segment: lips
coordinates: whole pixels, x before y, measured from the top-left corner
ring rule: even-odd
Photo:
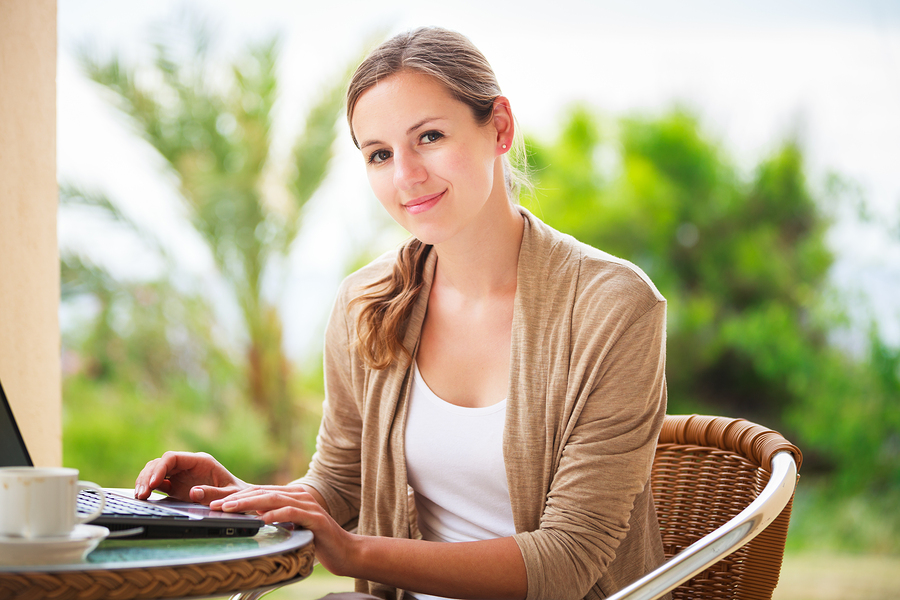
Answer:
[[[403,205],[407,212],[414,215],[427,211],[437,204],[446,192],[446,190],[435,194],[426,195],[419,197]]]

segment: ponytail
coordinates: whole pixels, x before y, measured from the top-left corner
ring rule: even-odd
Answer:
[[[406,324],[424,283],[423,269],[431,247],[413,237],[402,246],[391,274],[363,288],[363,293],[351,300],[350,306],[359,303],[362,307],[357,320],[357,348],[365,362],[373,369],[382,370],[402,357],[411,358],[409,351],[403,345]]]

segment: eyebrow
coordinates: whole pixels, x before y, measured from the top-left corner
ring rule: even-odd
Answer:
[[[431,121],[443,120],[443,117],[427,117],[410,126],[406,131],[406,135],[410,135],[415,131]],[[376,140],[368,140],[360,144],[360,150],[372,145],[376,145],[383,144],[383,142]]]

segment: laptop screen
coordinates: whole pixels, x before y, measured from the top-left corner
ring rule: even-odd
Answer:
[[[13,415],[7,398],[0,382],[0,466],[32,466],[33,464]]]

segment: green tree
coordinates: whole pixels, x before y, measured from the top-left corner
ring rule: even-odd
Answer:
[[[750,177],[742,176],[722,146],[704,135],[694,115],[678,108],[658,117],[633,117],[604,121],[582,106],[570,112],[558,138],[548,142],[529,140],[530,165],[538,192],[522,202],[551,224],[592,245],[634,262],[646,271],[668,300],[668,375],[670,412],[711,412],[753,419],[780,429],[798,441],[807,455],[807,470],[837,467],[835,482],[842,490],[900,488],[900,457],[896,448],[900,430],[900,359],[873,334],[870,356],[859,359],[828,342],[830,333],[843,323],[841,305],[833,303],[827,275],[834,259],[825,241],[830,222],[826,198],[815,198],[806,179],[803,152],[795,140],[786,141],[758,165]]]
[[[282,320],[275,295],[264,290],[277,275],[277,265],[283,265],[302,224],[302,210],[327,175],[342,104],[346,73],[321,92],[307,116],[304,129],[296,139],[288,166],[281,168],[272,152],[273,108],[278,95],[277,67],[279,46],[277,36],[254,44],[236,55],[226,68],[213,57],[212,28],[194,17],[184,25],[177,24],[159,28],[164,33],[156,44],[153,64],[126,65],[117,55],[102,59],[84,50],[79,57],[86,75],[111,93],[115,105],[129,117],[138,132],[164,158],[167,170],[175,175],[192,225],[208,247],[222,280],[226,283],[239,309],[247,340],[241,360],[243,391],[266,420],[271,438],[281,453],[278,476],[297,473],[308,458],[297,428],[298,411],[290,390],[294,370],[284,352]],[[114,203],[106,201],[92,204],[109,212]],[[82,199],[91,195],[74,190],[68,196]],[[136,231],[142,231],[140,224],[131,224]]]
[[[86,327],[68,326],[63,332],[65,378],[63,382],[65,463],[80,468],[84,477],[116,486],[129,486],[144,463],[167,449],[203,449],[213,453],[244,475],[271,473],[279,453],[270,440],[264,420],[254,413],[243,399],[239,369],[214,340],[216,325],[206,298],[174,289],[168,281],[122,281],[71,253],[62,258],[62,303],[75,306],[88,297],[96,310]]]

